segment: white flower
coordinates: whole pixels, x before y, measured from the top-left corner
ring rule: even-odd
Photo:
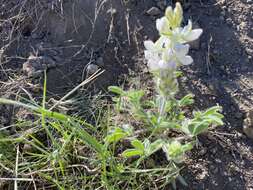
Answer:
[[[192,23],[189,19],[188,24],[184,28],[180,27],[176,28],[173,30],[171,35],[167,37],[170,38],[173,42],[177,42],[184,43],[193,41],[199,38],[203,31],[202,29],[192,29]]]
[[[162,18],[156,20],[156,27],[160,34],[167,35],[171,34],[170,25],[170,24],[167,18],[166,17],[162,17]]]
[[[192,63],[193,61],[192,57],[188,55],[187,55],[189,51],[190,46],[188,44],[184,45],[180,44],[176,44],[174,47],[174,53],[177,60],[180,64],[184,65],[188,65]]]
[[[183,28],[181,32],[182,38],[187,42],[193,41],[199,38],[203,31],[202,29],[193,29],[192,31],[192,23],[189,19],[188,24],[188,25]]]
[[[170,41],[166,38],[161,37],[156,43],[154,43],[151,41],[146,41],[145,40],[144,45],[146,49],[144,52],[145,58],[146,58],[148,62],[148,66],[152,72],[153,71],[167,69],[176,69],[176,61],[172,59],[171,58],[168,53],[168,47],[170,43]],[[167,53],[167,57],[166,55]]]
[[[171,49],[167,49],[166,53],[163,54],[163,60],[167,60],[167,62],[175,61],[178,65],[188,65],[192,63],[193,61],[193,59],[189,56],[187,55],[189,51],[189,47],[191,47],[187,44],[185,45],[177,43]]]
[[[190,46],[188,44],[184,45],[185,44],[175,43],[173,47],[170,41],[168,41],[168,38],[161,37],[155,44],[151,41],[146,41],[145,40],[144,45],[146,49],[144,52],[146,58],[148,62],[148,67],[149,67],[151,71],[167,69],[176,69],[177,64],[178,65],[187,65],[192,64],[193,60],[191,56],[187,55],[189,51]]]
[[[172,70],[170,69],[175,69],[176,65],[176,62],[173,61],[167,62],[163,60],[161,60],[157,62],[149,62],[149,65],[148,65],[151,71],[167,70],[169,69]]]

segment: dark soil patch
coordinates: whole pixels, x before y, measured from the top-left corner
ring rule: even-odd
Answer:
[[[35,1],[1,0],[1,6],[0,11],[1,15],[0,28],[1,48],[0,97],[13,97],[24,93],[22,88],[37,97],[42,94],[35,89],[36,85],[41,83],[42,79],[28,79],[22,71],[22,65],[31,54],[50,56],[59,62],[59,66],[48,70],[48,90],[53,97],[60,97],[86,78],[86,64],[95,64],[107,71],[96,81],[96,87],[105,88],[110,84],[117,84],[119,75],[126,74],[130,70],[139,71],[143,70],[143,40],[147,38],[155,40],[157,36],[154,19],[161,17],[166,4],[170,6],[170,1],[162,0],[116,0],[100,1],[88,0],[68,1]],[[184,68],[185,75],[181,78],[182,92],[191,92],[196,95],[196,109],[203,109],[218,103],[224,108],[226,125],[209,134],[200,137],[200,147],[190,154],[186,167],[183,172],[189,186],[185,189],[248,189],[253,189],[253,142],[243,134],[242,129],[245,112],[252,108],[253,100],[253,68],[252,64],[253,42],[252,21],[253,15],[253,2],[249,0],[191,0],[184,3],[186,19],[191,18],[205,31],[200,41],[200,46],[192,50],[192,55],[195,61],[191,68]],[[7,111],[5,107],[0,107],[0,124],[5,125],[10,124],[12,110]],[[161,12],[152,17],[145,12],[152,7],[158,7]],[[7,19],[17,15],[18,19]]]

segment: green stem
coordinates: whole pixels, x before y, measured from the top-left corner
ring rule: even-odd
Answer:
[[[164,117],[166,105],[166,98],[164,96],[160,96],[161,100],[159,101],[162,101],[158,104],[160,104],[159,109],[158,125],[159,124],[160,124],[162,118]]]

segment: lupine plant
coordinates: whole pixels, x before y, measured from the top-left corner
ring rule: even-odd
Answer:
[[[192,23],[189,19],[187,26],[182,27],[183,15],[183,11],[180,3],[176,3],[176,8],[169,7],[166,9],[165,16],[156,20],[156,27],[159,32],[160,37],[156,42],[148,41],[144,41],[145,50],[144,52],[149,70],[153,75],[154,82],[156,87],[155,90],[156,94],[149,101],[145,100],[145,90],[135,90],[125,91],[118,87],[110,87],[109,90],[119,95],[115,100],[116,104],[116,108],[119,112],[128,114],[141,123],[142,130],[145,131],[145,135],[138,135],[133,127],[129,131],[129,124],[123,126],[128,126],[128,130],[124,127],[118,127],[113,129],[109,137],[110,141],[118,141],[129,138],[132,148],[127,149],[122,152],[122,156],[126,158],[133,157],[138,158],[135,164],[137,167],[157,151],[162,150],[165,154],[168,164],[172,164],[176,169],[178,164],[183,162],[187,151],[191,150],[197,142],[197,136],[202,133],[206,132],[211,125],[219,126],[223,124],[222,120],[221,107],[217,106],[212,107],[205,111],[198,111],[186,114],[192,117],[186,117],[184,111],[186,107],[192,105],[194,101],[192,95],[187,95],[181,99],[178,99],[174,96],[179,92],[177,77],[180,66],[185,66],[190,65],[193,61],[192,57],[188,55],[190,45],[186,43],[199,39],[202,33],[202,29],[192,29]],[[182,178],[177,172],[175,178],[179,176]]]
[[[112,86],[108,89],[117,95],[114,99],[113,110],[115,114],[112,114],[111,106],[108,106],[108,113],[100,122],[96,122],[96,128],[81,119],[46,109],[46,72],[45,76],[43,102],[41,107],[36,104],[18,102],[0,98],[0,104],[8,104],[29,109],[41,117],[31,125],[37,126],[23,134],[19,134],[9,137],[0,133],[0,151],[8,148],[8,150],[0,152],[0,166],[11,174],[18,171],[20,176],[37,176],[51,182],[57,189],[80,189],[82,184],[82,189],[163,189],[166,185],[171,183],[174,187],[177,178],[183,185],[187,185],[180,173],[187,151],[191,150],[198,142],[198,135],[208,131],[208,127],[223,125],[221,107],[215,106],[203,111],[190,112],[188,108],[194,103],[194,97],[190,93],[182,98],[176,98],[179,91],[177,78],[180,72],[180,67],[191,64],[193,60],[188,54],[190,46],[186,43],[199,38],[202,33],[202,29],[192,29],[192,24],[190,20],[186,26],[182,27],[183,15],[181,6],[178,2],[175,8],[170,7],[166,9],[165,16],[156,21],[156,26],[160,36],[156,42],[144,41],[145,50],[144,52],[148,67],[154,81],[155,87],[151,97],[146,95],[146,89],[131,89],[126,91],[119,87]],[[31,145],[33,149],[24,150],[21,157],[24,162],[18,163],[19,159],[12,159],[15,152],[19,155],[19,151],[15,151],[13,144],[20,146],[21,144]],[[74,167],[81,168],[78,177],[75,169],[72,174],[69,169]],[[81,146],[88,150],[81,154],[76,145]],[[38,139],[41,134],[45,134],[42,140]],[[27,126],[26,122],[17,126]],[[18,177],[15,173],[15,182]],[[7,151],[11,154],[4,155]],[[11,142],[11,146],[6,146]]]

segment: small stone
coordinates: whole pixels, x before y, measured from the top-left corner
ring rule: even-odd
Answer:
[[[253,110],[249,110],[246,115],[246,117],[243,124],[243,130],[247,137],[253,140]]]
[[[237,119],[240,119],[244,116],[243,115],[241,112],[237,112],[236,111],[235,116]]]
[[[156,16],[161,14],[161,13],[160,9],[156,7],[153,7],[149,9],[146,13],[151,16]]]
[[[33,145],[28,144],[24,144],[23,148],[23,152],[31,152],[33,147],[31,146]]]
[[[93,74],[99,69],[98,65],[93,64],[89,64],[87,67],[86,71],[88,76],[89,76]]]
[[[41,75],[44,71],[45,70],[56,67],[57,65],[55,61],[50,57],[46,56],[38,56],[30,55],[27,60],[27,61],[23,63],[23,72],[27,74],[29,78],[30,77],[31,77],[35,78]]]
[[[204,156],[207,152],[207,148],[203,147],[199,152],[200,157],[201,156]]]

